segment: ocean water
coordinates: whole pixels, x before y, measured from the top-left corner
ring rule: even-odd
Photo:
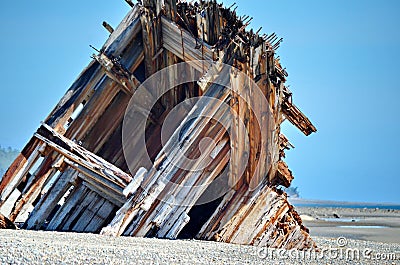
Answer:
[[[353,226],[349,225],[347,226],[343,225],[345,226],[336,226],[340,228],[358,229],[369,229],[373,228],[371,229],[375,229],[390,228],[387,226],[379,226],[375,225],[367,226]]]
[[[355,204],[339,203],[320,203],[316,202],[314,203],[310,203],[292,202],[294,206],[301,207],[315,207],[344,208],[354,208],[381,209],[389,209],[400,210],[400,205],[382,204],[365,204],[359,203]]]

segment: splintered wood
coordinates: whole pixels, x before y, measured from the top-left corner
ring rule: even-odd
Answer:
[[[294,147],[280,131],[281,124],[286,118],[307,136],[317,130],[293,102],[292,93],[284,84],[288,75],[274,54],[282,41],[276,34],[262,35],[247,29],[251,20],[248,16],[238,17],[236,12],[213,1],[187,2],[172,0],[145,0],[136,5],[128,1],[132,8],[116,29],[103,22],[110,35],[104,46],[93,55],[91,61],[36,132],[2,178],[0,185],[0,212],[23,228],[63,231],[90,232],[113,235],[171,238],[190,238],[291,249],[304,249],[316,247],[295,210],[280,187],[289,187],[294,177],[284,160],[285,151]],[[146,117],[143,122],[130,118],[133,124],[128,143],[123,135],[130,103],[135,96],[139,98],[135,104],[135,113]],[[163,68],[187,61],[192,68],[182,71],[172,67],[166,76],[149,85],[147,80]],[[197,82],[178,83],[166,93],[161,90],[164,85],[183,76],[198,77]],[[195,98],[212,98],[216,101],[199,101],[190,105],[187,101]],[[139,146],[143,138],[145,147],[130,153],[125,148]],[[161,140],[165,121],[168,125],[166,141]],[[146,105],[151,99],[155,100],[150,112],[146,113]],[[235,70],[225,71],[223,65],[227,65]]]

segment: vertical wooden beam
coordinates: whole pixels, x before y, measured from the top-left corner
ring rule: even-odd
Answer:
[[[155,16],[151,9],[144,9],[140,17],[142,28],[143,41],[144,55],[145,68],[146,78],[150,77],[153,74],[158,70],[158,65],[159,59],[157,58],[153,59],[157,52],[162,48],[161,41],[161,27],[160,18]]]
[[[176,0],[164,0],[165,4],[165,16],[171,20],[174,21],[176,20],[177,12],[177,7]]]
[[[230,77],[232,89],[231,107],[234,112],[233,118],[230,135],[231,135],[231,150],[230,177],[230,186],[235,188],[237,190],[245,183],[249,184],[247,177],[248,177],[248,172],[247,170],[249,162],[249,135],[247,130],[249,117],[248,95],[249,89],[248,85],[244,79],[243,80],[244,75],[233,72]]]

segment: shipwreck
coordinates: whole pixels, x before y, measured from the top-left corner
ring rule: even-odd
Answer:
[[[126,0],[132,9],[115,29],[104,21],[103,26],[111,33],[103,47],[95,51],[90,62],[37,130],[2,178],[0,185],[0,212],[24,229],[100,233],[105,235],[171,238],[189,238],[290,249],[307,249],[316,247],[301,219],[281,188],[290,186],[293,176],[284,160],[286,150],[293,147],[280,128],[285,118],[307,136],[316,131],[315,127],[293,102],[292,93],[285,84],[288,75],[275,54],[282,40],[274,33],[268,35],[248,28],[252,18],[237,15],[235,6],[226,7],[214,1],[143,0],[135,4]]]

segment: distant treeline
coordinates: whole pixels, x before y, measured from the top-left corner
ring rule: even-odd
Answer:
[[[3,148],[0,144],[0,179],[1,179],[7,169],[17,156],[19,153],[19,151],[10,147],[6,148]]]

